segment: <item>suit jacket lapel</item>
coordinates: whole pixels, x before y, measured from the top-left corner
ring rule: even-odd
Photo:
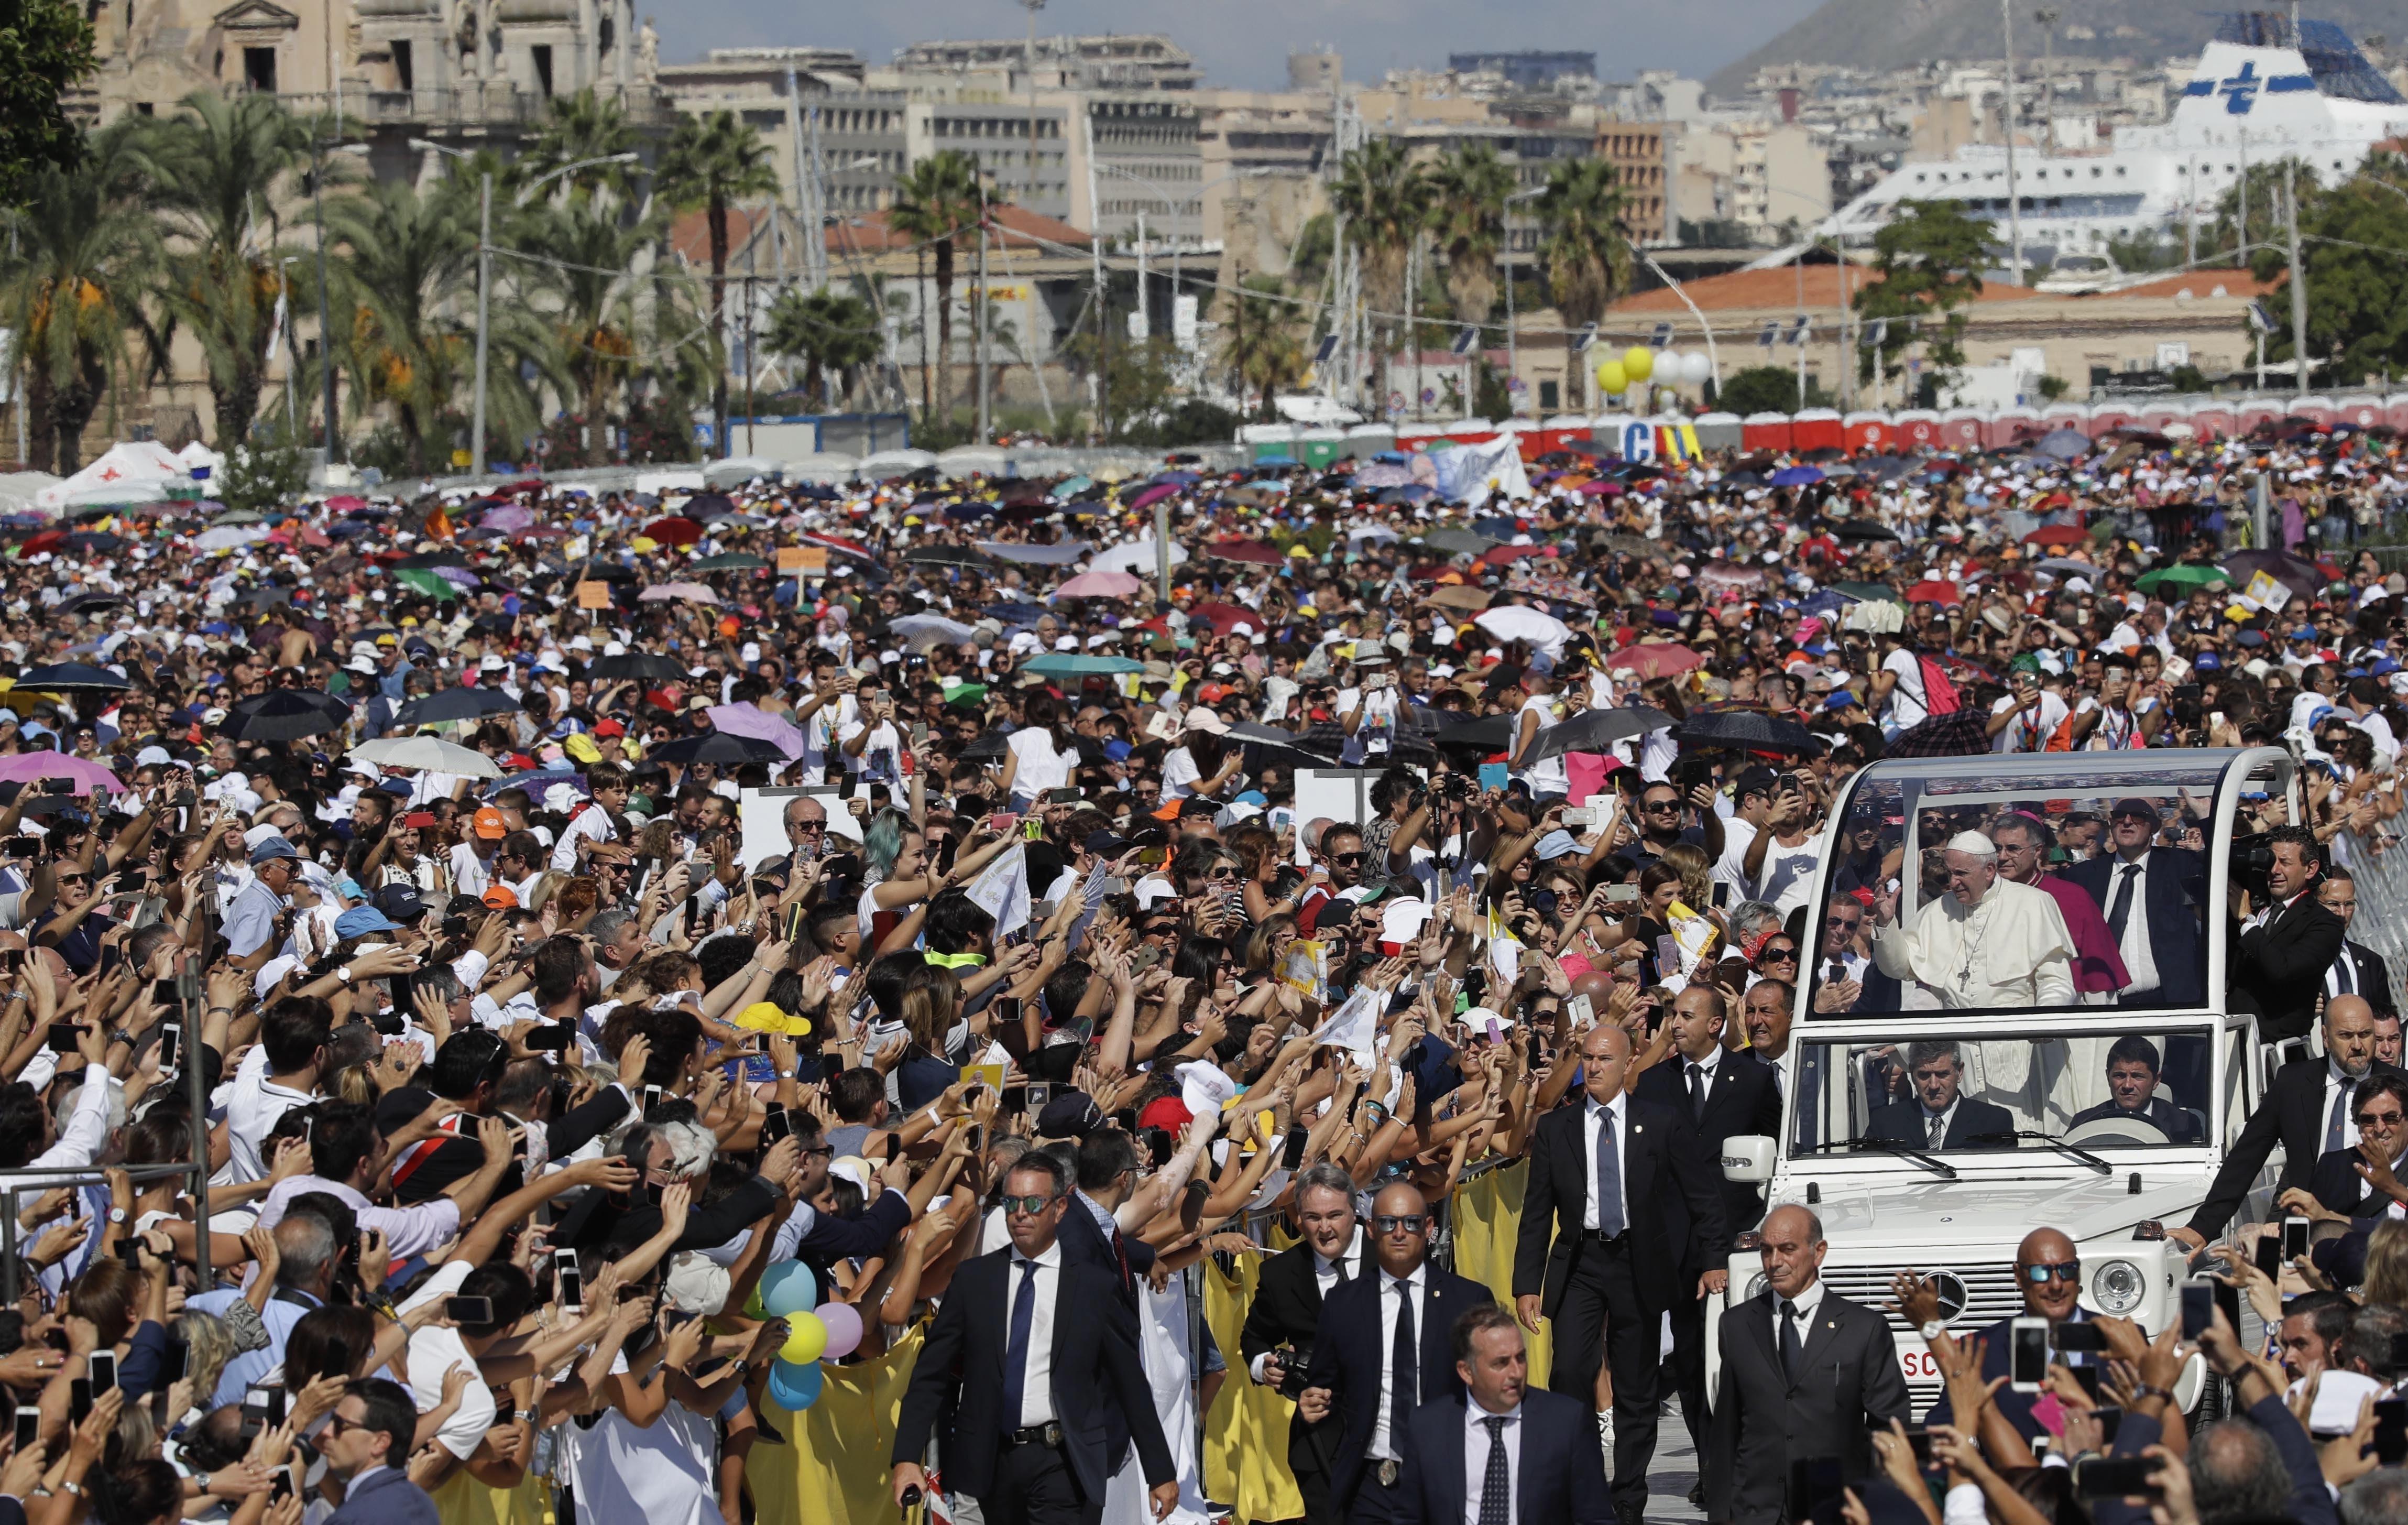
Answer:
[[[1827,1288],[1823,1299],[1817,1305],[1813,1318],[1803,1341],[1799,1373],[1793,1374],[1792,1389],[1796,1388],[1795,1378],[1813,1369],[1817,1358],[1836,1337],[1839,1323],[1832,1295]]]

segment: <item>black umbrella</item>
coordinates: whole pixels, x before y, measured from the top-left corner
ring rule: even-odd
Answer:
[[[254,608],[263,608],[276,605],[290,605],[294,590],[280,585],[268,584],[252,588],[245,592],[240,601]]]
[[[646,759],[682,765],[702,763],[732,767],[747,763],[777,764],[788,760],[785,752],[775,743],[760,739],[716,730],[652,747],[645,755]]]
[[[425,570],[446,568],[468,568],[471,564],[465,554],[455,550],[445,549],[405,556],[392,565],[394,570]]]
[[[988,731],[974,739],[965,746],[959,755],[959,760],[982,763],[1001,760],[1008,752],[1008,736],[1001,731]],[[658,755],[657,748],[647,755]]]
[[[477,719],[489,715],[520,711],[521,703],[497,687],[451,687],[416,698],[402,706],[393,719],[395,728]]]
[[[290,741],[337,731],[350,722],[351,711],[347,701],[318,690],[277,689],[236,702],[218,729],[229,739],[249,741]]]
[[[1854,517],[1836,523],[1831,532],[1838,540],[1856,541],[1899,541],[1901,538],[1897,532],[1875,521]]]
[[[1449,553],[1478,555],[1505,542],[1467,530],[1447,528],[1431,531],[1421,537],[1424,543],[1431,548]]]
[[[113,554],[128,543],[121,537],[105,532],[79,531],[66,536],[64,543],[67,549]]]
[[[117,692],[129,691],[133,685],[125,679],[105,669],[87,664],[61,663],[36,667],[22,672],[15,684],[16,689],[48,692],[84,690]]]
[[[1678,730],[1678,739],[1685,745],[1705,745],[1754,750],[1802,753],[1812,750],[1813,741],[1802,724],[1794,719],[1748,709],[1727,709],[1691,716]]]
[[[1987,755],[1993,748],[1987,727],[1988,713],[1968,705],[1948,713],[1932,716],[1899,733],[1885,749],[1885,757],[1932,757]]]
[[[678,511],[685,517],[700,522],[714,518],[730,516],[738,511],[731,499],[722,493],[707,492],[690,496]]]
[[[667,657],[647,653],[629,653],[620,655],[600,657],[587,668],[586,676],[591,681],[675,681],[688,676],[687,669]]]
[[[1531,761],[1542,760],[1573,752],[1598,753],[1618,743],[1675,724],[1673,716],[1649,706],[1631,706],[1618,709],[1587,711],[1543,731],[1534,749]]]
[[[1486,752],[1503,751],[1511,742],[1516,716],[1495,715],[1466,720],[1441,729],[1429,737],[1431,744],[1438,747],[1466,747]]]
[[[950,566],[983,569],[993,565],[990,558],[969,547],[948,545],[931,545],[912,549],[905,553],[903,559],[908,563],[925,566]]]
[[[1301,737],[1276,727],[1250,722],[1231,723],[1226,733],[1229,739],[1246,743],[1250,763],[1257,764],[1268,758],[1292,765],[1326,766],[1335,761],[1342,747],[1342,730],[1333,726],[1326,729],[1336,734]]]
[[[133,601],[123,596],[112,593],[88,593],[75,596],[62,601],[56,608],[55,612],[62,614],[99,612],[128,606]]]
[[[604,581],[637,583],[642,580],[634,569],[616,563],[589,561],[581,566],[568,580],[571,583],[580,581]]]
[[[2243,586],[2258,571],[2262,570],[2301,597],[2314,598],[2324,590],[2329,581],[2314,564],[2300,557],[2278,550],[2242,550],[2224,558],[2222,564]]]

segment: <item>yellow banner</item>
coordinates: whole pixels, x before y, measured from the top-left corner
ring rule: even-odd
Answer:
[[[915,1328],[881,1360],[854,1365],[824,1364],[823,1394],[808,1412],[793,1415],[764,1399],[767,1418],[787,1437],[785,1446],[755,1444],[749,1452],[746,1474],[760,1520],[837,1525],[898,1525],[902,1518],[891,1502],[890,1467],[900,1405],[924,1339]]]
[[[1488,1288],[1499,1305],[1512,1309],[1512,1267],[1528,1167],[1526,1160],[1484,1173],[1458,1187],[1448,1201],[1455,1273]],[[1529,1362],[1528,1384],[1544,1388],[1551,1367],[1551,1327],[1543,1325],[1538,1336],[1526,1335]]]

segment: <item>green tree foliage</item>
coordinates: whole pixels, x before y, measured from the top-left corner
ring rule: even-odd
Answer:
[[[526,152],[509,165],[508,177],[500,182],[507,189],[530,185],[571,165],[583,166],[544,186],[547,193],[563,188],[569,195],[589,195],[607,191],[624,201],[631,198],[634,185],[644,170],[636,163],[595,163],[641,150],[642,140],[618,98],[600,96],[590,87],[571,94],[553,96],[537,138]]]
[[[1541,256],[1547,269],[1550,295],[1567,327],[1573,329],[1599,321],[1612,302],[1629,289],[1633,256],[1625,223],[1625,199],[1612,165],[1602,159],[1586,158],[1557,162],[1535,207],[1542,227]],[[1587,388],[1586,367],[1574,367],[1582,372],[1584,394]]]
[[[2183,264],[2182,246],[2178,241],[2148,234],[2109,238],[2104,252],[2119,269],[2127,274],[2175,269]]]
[[[308,463],[297,442],[280,426],[263,429],[259,434],[228,448],[226,468],[212,483],[220,499],[231,509],[265,514],[280,505],[292,502],[308,487]]]
[[[1882,279],[1866,282],[1856,294],[1854,305],[1863,324],[1889,320],[1881,344],[1858,348],[1859,377],[1870,380],[1878,365],[1882,375],[1894,379],[1904,370],[1907,347],[1921,342],[1928,372],[1947,377],[1963,366],[1964,309],[1982,293],[1981,271],[1996,251],[1989,223],[1966,213],[1962,204],[1955,201],[1907,201],[1875,237],[1875,267]]]
[[[1742,369],[1726,379],[1713,403],[1718,409],[1743,416],[1758,411],[1793,412],[1801,410],[1796,369],[1775,366],[1758,366]],[[1833,398],[1810,376],[1803,408],[1833,407]]]
[[[1256,418],[1270,419],[1277,389],[1300,383],[1308,368],[1299,308],[1285,296],[1277,278],[1256,274],[1242,279],[1237,291],[1223,291],[1216,306],[1224,357],[1236,381],[1233,391],[1260,398]]]
[[[808,374],[809,392],[816,394],[821,406],[833,409],[844,389],[847,373],[877,362],[883,349],[878,311],[865,296],[829,289],[808,293],[794,289],[781,294],[768,310],[765,344],[771,352],[800,360]]]
[[[2307,291],[2307,333],[2310,356],[2329,367],[2315,374],[2318,384],[2354,385],[2371,375],[2408,368],[2408,163],[2391,151],[2372,154],[2358,175],[2328,189],[2301,165],[2296,172],[2300,192],[2299,224]],[[2292,358],[2286,249],[2266,246],[2251,255],[2250,269],[2258,280],[2282,283],[2265,301],[2276,323],[2266,342],[2269,359]],[[2279,195],[2279,170],[2273,182]]]
[[[1498,295],[1497,256],[1503,240],[1507,199],[1514,190],[1514,175],[1492,145],[1483,142],[1464,147],[1440,158],[1428,171],[1429,223],[1445,259],[1447,287],[1455,319],[1467,324],[1485,324]]]
[[[68,89],[96,67],[92,29],[80,7],[70,0],[0,0],[0,209],[22,206],[35,193],[36,180],[46,170],[66,170],[76,163],[83,148],[82,135],[66,114],[63,103]]]
[[[1431,184],[1400,141],[1375,137],[1345,154],[1330,195],[1333,208],[1343,219],[1346,246],[1359,252],[1363,296],[1380,338],[1376,345],[1382,396],[1389,390],[1386,366],[1403,327],[1397,315],[1404,309],[1406,266],[1410,246],[1428,220]]]
[[[448,180],[424,197],[406,182],[375,182],[356,194],[326,203],[326,237],[338,256],[332,273],[332,342],[351,380],[349,398],[354,417],[370,405],[391,406],[408,472],[425,472],[436,460],[428,447],[459,383],[468,380],[473,367],[473,335],[452,297],[474,284],[475,209]]]
[[[756,130],[724,108],[702,117],[681,118],[662,154],[654,187],[656,195],[668,206],[681,209],[700,209],[705,211],[710,265],[710,312],[714,346],[724,330],[725,272],[731,242],[728,209],[741,200],[776,194],[778,183],[767,147]],[[723,355],[719,362],[711,396],[718,440],[725,442],[728,412],[727,378]]]
[[[959,256],[975,243],[977,230],[986,212],[986,192],[975,159],[962,151],[947,150],[915,164],[897,183],[895,200],[887,214],[890,228],[925,247],[933,265],[938,338],[936,362],[939,381],[934,398],[929,399],[924,363],[924,412],[951,412],[953,402],[952,377],[953,288]]]

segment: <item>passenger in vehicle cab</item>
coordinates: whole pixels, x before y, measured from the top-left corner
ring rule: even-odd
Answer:
[[[2075,1115],[2072,1127],[2097,1121],[2118,1121],[2128,1119],[2154,1127],[2173,1144],[2193,1144],[2204,1142],[2204,1124],[2196,1114],[2157,1094],[2162,1066],[2158,1048],[2148,1038],[2128,1034],[2114,1043],[2107,1055],[2106,1077],[2111,1098]]]
[[[2088,893],[2069,877],[2041,871],[2047,858],[2049,833],[2043,823],[2026,813],[2011,813],[1999,818],[1988,833],[1997,847],[2000,876],[2006,881],[2044,890],[2056,901],[2072,942],[2071,967],[2075,989],[2083,996],[2112,996],[2124,989],[2130,978],[2114,935]]]
[[[2163,825],[2157,803],[2143,797],[2117,799],[2110,813],[2108,851],[2069,869],[2063,877],[2084,889],[2102,914],[2128,973],[2118,1005],[2181,1008],[2197,1005],[2201,997],[2203,917],[2207,891],[2205,859],[2200,853],[2156,844]]]
[[[2015,1122],[2006,1109],[1962,1095],[1965,1068],[1959,1045],[1954,1039],[1912,1043],[1907,1051],[1909,1075],[1915,1093],[1914,1100],[1889,1104],[1873,1111],[1865,1135],[1869,1138],[1891,1140],[1928,1149],[2013,1148]]]
[[[2051,1326],[2086,1321],[2088,1316],[2080,1306],[2081,1265],[2072,1240],[2057,1229],[2033,1230],[2020,1244],[2015,1258],[2015,1281],[2022,1303],[2018,1316],[2046,1319]],[[1930,1340],[1942,1325],[1938,1286],[1908,1271],[1893,1280],[1894,1306],[1907,1324]],[[1983,1344],[1982,1379],[1986,1382],[2010,1375],[2012,1319],[2003,1319],[1958,1337]],[[2037,1394],[2017,1393],[2002,1383],[1991,1399],[2000,1413],[2028,1441],[2040,1436],[2043,1428],[2034,1412]],[[1924,1420],[1929,1426],[1953,1423],[1954,1409],[1945,1390]],[[2055,1352],[2052,1360],[2072,1366],[2105,1360],[2087,1351]]]
[[[2042,890],[1999,880],[1997,847],[1978,831],[1963,831],[1948,839],[1942,854],[1945,893],[1932,896],[1916,909],[1911,928],[1899,926],[1899,896],[1885,893],[1875,900],[1874,959],[1880,970],[1903,981],[1911,977],[1950,1009],[2033,1009],[2072,1005],[2075,994],[2071,971],[2071,940],[2054,899]]]

